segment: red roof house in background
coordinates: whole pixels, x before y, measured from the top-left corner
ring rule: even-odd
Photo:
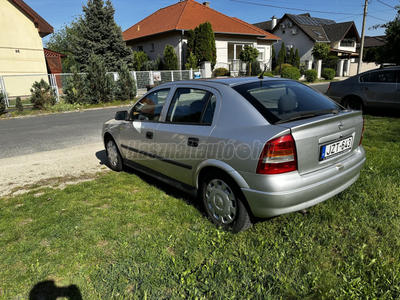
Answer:
[[[184,65],[186,61],[186,48],[188,31],[207,21],[211,23],[215,36],[217,52],[217,63],[215,68],[224,67],[231,70],[238,60],[238,56],[244,45],[250,45],[257,48],[260,52],[259,61],[263,63],[270,63],[272,44],[280,39],[280,38],[259,28],[239,19],[227,16],[211,8],[208,2],[200,3],[194,0],[185,0],[159,10],[129,28],[123,32],[123,37],[127,45],[131,47],[133,51],[143,51],[147,53],[152,61],[156,59],[158,55],[162,55],[164,50],[165,45],[170,44],[175,48],[181,68],[184,69]]]

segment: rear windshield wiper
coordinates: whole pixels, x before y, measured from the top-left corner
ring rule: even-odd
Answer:
[[[313,117],[320,115],[329,114],[335,114],[335,115],[339,113],[339,110],[337,109],[328,109],[324,110],[314,111],[309,111],[301,112],[297,114],[291,116],[290,118],[286,119],[282,119],[279,121],[274,124],[280,124],[288,122],[295,120],[303,119]]]

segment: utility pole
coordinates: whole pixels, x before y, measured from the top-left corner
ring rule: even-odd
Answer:
[[[360,48],[359,60],[358,64],[357,73],[358,75],[360,73],[361,65],[362,65],[363,53],[364,44],[365,28],[367,13],[368,0],[365,0],[364,11],[363,23],[362,28],[362,32]]]

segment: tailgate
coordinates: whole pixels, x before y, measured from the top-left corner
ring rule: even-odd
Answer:
[[[332,165],[338,163],[352,155],[354,151],[358,148],[362,132],[363,124],[362,111],[352,111],[350,112],[342,112],[337,115],[325,115],[315,118],[298,121],[280,125],[290,128],[296,145],[298,166],[298,172],[301,174],[306,174]]]

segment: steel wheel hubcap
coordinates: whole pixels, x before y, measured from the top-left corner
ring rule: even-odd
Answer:
[[[235,219],[237,212],[237,205],[235,196],[231,188],[223,181],[219,179],[214,179],[208,183],[206,189],[206,199],[208,208],[215,219],[219,221],[224,224],[232,223]]]
[[[110,163],[112,166],[116,166],[118,163],[118,151],[114,142],[110,141],[107,144],[107,153],[108,159]]]

